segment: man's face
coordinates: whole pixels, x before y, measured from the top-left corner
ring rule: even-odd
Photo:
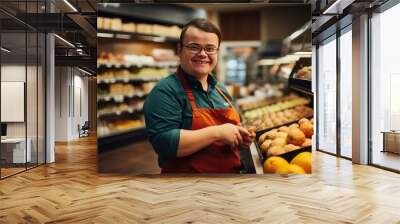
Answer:
[[[194,27],[189,27],[186,31],[183,42],[183,46],[180,46],[179,53],[181,66],[188,73],[197,77],[203,76],[209,74],[213,70],[217,63],[218,57],[218,36],[214,33],[205,32],[201,30]],[[200,50],[200,48],[204,48]]]

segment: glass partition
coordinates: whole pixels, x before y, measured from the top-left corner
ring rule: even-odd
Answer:
[[[0,178],[4,178],[41,164],[45,163],[45,62],[46,58],[45,47],[46,42],[44,34],[34,28],[27,25],[15,18],[22,18],[29,13],[39,13],[43,12],[44,1],[1,1],[0,6],[3,10],[15,12],[10,14],[0,11],[0,45],[1,49],[0,66],[1,95],[0,102],[1,137],[0,152]]]
[[[318,149],[327,152],[336,154],[336,141],[337,137],[336,114],[336,100],[337,96],[336,83],[337,82],[336,77],[337,76],[336,69],[336,36],[333,36],[325,42],[320,44],[318,48],[318,71],[317,75],[318,85],[318,134]]]
[[[20,172],[26,169],[26,162],[30,162],[31,152],[29,147],[31,142],[27,145],[26,109],[25,103],[26,95],[26,80],[27,70],[26,61],[27,57],[26,46],[26,33],[24,32],[2,32],[1,37],[1,44],[2,48],[1,53],[1,104],[0,108],[1,112],[1,122],[5,133],[2,133],[1,148],[2,167],[1,173],[3,178],[4,177]]]
[[[352,37],[351,26],[344,30],[342,34],[339,39],[340,43],[340,105],[340,154],[345,157],[352,158]]]
[[[372,156],[371,154],[373,164],[400,171],[400,101],[398,96],[400,95],[400,69],[398,59],[398,55],[400,51],[400,46],[398,41],[400,38],[400,30],[398,24],[400,20],[400,3],[393,7],[379,14],[375,14],[371,19],[371,27],[372,31],[371,44],[371,66],[372,70],[371,75],[371,118]]]

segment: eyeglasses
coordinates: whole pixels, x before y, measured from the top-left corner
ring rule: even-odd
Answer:
[[[219,49],[220,48],[218,48],[214,46],[210,46],[202,47],[201,45],[195,44],[191,44],[187,45],[182,45],[187,48],[189,52],[195,54],[199,54],[204,48],[205,53],[209,55],[213,55],[217,53]]]

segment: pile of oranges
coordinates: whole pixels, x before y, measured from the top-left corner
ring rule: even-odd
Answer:
[[[265,173],[286,174],[306,174],[304,173],[310,174],[312,171],[312,153],[310,152],[304,152],[300,153],[296,156],[289,162],[283,158],[278,156],[274,156],[270,157],[266,160],[265,161],[263,165],[264,171]]]

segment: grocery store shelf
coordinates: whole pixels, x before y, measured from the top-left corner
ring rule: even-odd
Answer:
[[[125,99],[137,98],[141,98],[146,96],[149,94],[147,93],[141,92],[137,92],[133,94],[120,95],[116,95],[110,96],[111,95],[102,96],[98,96],[97,101],[100,102],[104,101],[106,102],[110,101],[119,102],[124,102]]]
[[[98,118],[106,118],[110,117],[113,118],[117,116],[125,115],[130,115],[139,113],[143,113],[143,111],[142,109],[128,108],[129,109],[121,110],[117,110],[110,112],[105,112],[99,111],[97,115]]]
[[[289,77],[288,84],[289,88],[295,91],[311,96],[313,95],[312,88],[312,84],[311,80],[310,80],[295,78],[297,73],[298,72],[303,68],[307,66],[311,66],[311,58],[307,57],[303,57],[298,60],[293,68],[291,73]]]
[[[178,67],[178,63],[176,62],[162,62],[148,63],[144,63],[134,62],[136,63],[128,62],[121,63],[113,62],[101,62],[103,63],[98,62],[97,64],[97,68],[99,69],[106,68],[126,68],[139,67],[137,68],[145,67],[164,68]]]
[[[124,134],[136,133],[142,131],[142,130],[146,130],[146,127],[144,126],[141,126],[134,128],[121,131],[109,133],[110,134],[100,135],[98,137],[99,140],[105,138],[118,136]]]
[[[97,83],[100,84],[104,84],[121,83],[139,82],[153,82],[161,80],[164,77],[145,77],[127,78],[122,78],[104,79],[99,79],[99,77],[98,76]]]
[[[137,33],[118,31],[102,30],[98,30],[97,35],[97,37],[102,38],[123,39],[138,40],[145,41],[149,41],[153,42],[162,43],[168,42],[175,43],[179,42],[178,38],[162,36],[155,35],[149,34]]]
[[[136,128],[124,130],[125,131],[114,132],[106,135],[102,135],[98,136],[98,150],[99,152],[103,152],[117,147],[124,144],[128,144],[142,138],[146,138],[146,130],[145,126],[141,126]]]
[[[310,80],[305,80],[293,78],[290,78],[289,81],[289,88],[295,91],[297,91],[311,96],[313,95],[312,88],[312,84]]]

